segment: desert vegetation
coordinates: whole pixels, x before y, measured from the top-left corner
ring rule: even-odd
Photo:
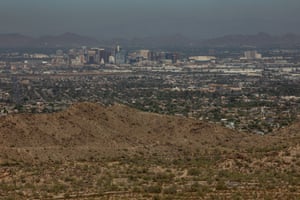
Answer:
[[[111,107],[104,107],[94,104],[83,103],[74,106],[63,112],[44,115],[18,115],[1,118],[0,124],[1,128],[0,185],[0,199],[174,199],[300,199],[300,153],[298,123],[275,134],[263,136],[240,133],[211,124],[190,119],[145,113],[119,105]]]

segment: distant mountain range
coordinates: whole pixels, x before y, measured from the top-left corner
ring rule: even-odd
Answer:
[[[85,46],[91,46],[99,44],[99,41],[96,39],[90,37],[77,35],[77,34],[67,32],[61,35],[53,36],[43,36],[38,39],[37,42],[38,45],[54,47],[61,47],[59,46],[68,47],[74,47],[87,45]]]
[[[255,35],[229,35],[217,38],[202,41],[200,46],[219,47],[241,47],[245,46],[262,47],[296,47],[296,46],[300,47],[300,35],[292,34],[291,33],[279,36],[273,36],[269,34],[265,33],[259,33]]]
[[[105,40],[100,41],[94,38],[66,32],[60,35],[53,35],[43,36],[36,38],[16,33],[12,34],[0,34],[0,48],[10,48],[33,47],[59,48],[66,47],[95,46],[111,46],[117,44],[127,47],[150,48],[159,48],[166,47],[170,48],[183,47],[213,47],[217,48],[240,47],[256,47],[260,48],[267,47],[300,47],[300,35],[292,34],[292,33],[276,36],[265,33],[260,33],[253,35],[228,35],[221,37],[201,40],[191,39],[178,34],[174,35],[146,37],[138,37],[131,39],[127,39],[121,38],[117,39]]]
[[[34,39],[28,36],[26,36],[19,34],[0,34],[0,46],[1,48],[10,47],[12,48],[17,47],[23,47],[28,46],[33,43]]]
[[[29,36],[27,36],[20,34],[0,34],[0,48],[4,48],[33,47],[57,48],[66,47],[71,47],[90,46],[99,45],[100,43],[98,40],[93,38],[72,33],[67,32],[63,34],[54,36],[50,35],[46,36],[42,36],[38,38],[34,38]]]

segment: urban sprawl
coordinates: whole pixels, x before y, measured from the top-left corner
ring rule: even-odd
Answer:
[[[0,54],[0,116],[21,112],[38,113],[54,112],[64,109],[72,103],[82,101],[91,101],[109,105],[116,103],[122,103],[145,111],[189,117],[221,124],[230,128],[242,131],[248,131],[258,134],[265,134],[286,126],[298,118],[300,99],[300,49],[240,49],[236,50],[220,49],[209,49],[203,53],[189,55],[179,52],[173,52],[158,50],[132,50],[128,51],[117,45],[113,48],[91,48],[87,47],[68,49],[52,49],[41,52],[36,51],[12,50],[2,50]]]

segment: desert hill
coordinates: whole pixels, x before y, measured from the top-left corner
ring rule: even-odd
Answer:
[[[49,159],[81,158],[91,154],[96,157],[115,156],[119,156],[125,154],[141,154],[145,155],[158,154],[162,156],[183,156],[184,154],[207,153],[211,153],[217,149],[220,151],[235,152],[245,152],[252,148],[264,148],[275,147],[281,144],[289,145],[294,143],[298,140],[291,139],[292,137],[298,139],[298,126],[294,128],[294,131],[288,129],[284,132],[266,136],[252,135],[244,133],[240,133],[214,124],[181,117],[168,116],[142,112],[119,104],[108,107],[90,103],[78,103],[66,110],[58,113],[48,114],[23,114],[11,115],[0,118],[0,151],[6,152],[7,157],[16,157],[14,158],[45,160]]]
[[[75,157],[85,156],[84,151],[95,151],[98,155],[105,156],[115,156],[123,153],[130,154],[138,153],[147,154],[158,153],[162,155],[176,155],[180,154],[184,151],[189,152],[194,152],[205,146],[208,149],[221,143],[226,148],[230,148],[234,142],[238,146],[242,138],[246,134],[240,134],[225,128],[207,123],[181,117],[167,116],[150,113],[146,113],[118,104],[108,107],[90,103],[79,103],[62,112],[51,114],[20,114],[7,116],[0,119],[0,144],[3,151],[10,148],[11,158],[18,155],[27,157],[25,153],[20,152],[20,149],[28,148],[33,155],[27,155],[28,156],[39,157],[43,160],[46,154],[49,157],[57,155],[56,159],[62,159],[66,156]],[[19,152],[13,155],[12,150]],[[64,153],[58,153],[58,148]],[[78,154],[77,150],[82,153]]]
[[[0,118],[0,199],[58,199],[300,199],[300,178],[299,174],[300,166],[300,142],[299,131],[300,123],[296,123],[276,133],[264,136],[237,132],[214,124],[181,117],[168,116],[142,112],[126,106],[117,104],[107,107],[92,103],[76,103],[65,111],[49,114],[22,114],[10,115]]]

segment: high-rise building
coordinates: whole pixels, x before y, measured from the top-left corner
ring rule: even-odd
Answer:
[[[170,60],[172,60],[172,63],[176,63],[179,58],[179,54],[177,53],[171,53],[167,52],[169,53],[165,53],[165,59]]]
[[[258,51],[245,51],[244,53],[244,57],[247,59],[251,60],[252,59],[261,59],[262,57],[262,55],[258,53],[256,52]]]
[[[109,63],[111,64],[115,64],[115,57],[111,55],[109,57]]]
[[[124,50],[120,50],[117,54],[116,52],[115,58],[116,64],[125,64],[126,62],[126,52]]]
[[[109,58],[112,54],[112,53],[104,49],[100,49],[99,53],[100,59],[101,64],[103,64],[103,61],[105,63],[109,63]]]
[[[148,60],[150,56],[150,50],[139,50],[137,53],[139,58],[140,57],[143,59]]]
[[[86,57],[87,64],[97,64],[97,51],[93,49],[92,50],[88,50],[87,53],[87,59]]]

